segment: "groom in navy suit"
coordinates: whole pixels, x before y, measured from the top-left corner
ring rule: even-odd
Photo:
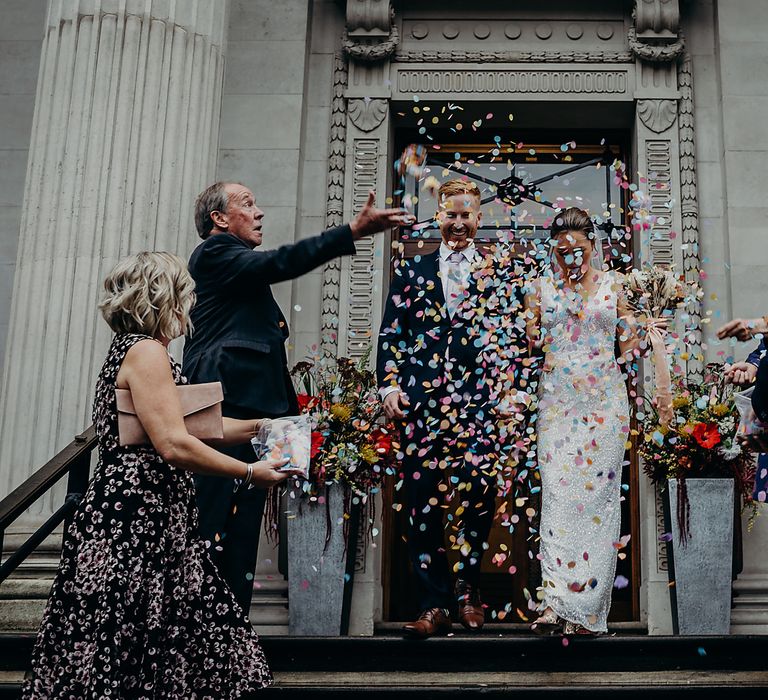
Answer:
[[[483,278],[478,273],[484,262],[473,241],[481,220],[479,188],[471,182],[451,179],[440,187],[437,220],[443,240],[438,251],[399,263],[394,272],[378,341],[377,378],[386,416],[401,426],[401,460],[407,504],[409,557],[419,584],[421,616],[403,629],[409,637],[423,638],[446,633],[451,629],[450,611],[457,599],[459,620],[467,630],[480,631],[485,621],[478,588],[480,569],[495,511],[497,449],[491,405],[494,388],[483,358],[483,335],[477,312],[484,304]],[[459,521],[451,523],[447,545],[459,552],[457,579],[453,586],[446,551],[446,535],[443,523],[445,499],[449,493],[461,504]]]

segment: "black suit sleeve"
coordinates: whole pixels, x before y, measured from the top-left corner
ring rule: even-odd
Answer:
[[[326,231],[319,235],[301,240],[296,243],[282,246],[276,250],[263,252],[252,250],[226,234],[216,234],[199,261],[205,268],[202,272],[213,280],[220,287],[227,287],[246,292],[256,286],[265,286],[296,278],[339,256],[354,254],[356,250],[349,224]]]
[[[400,369],[404,359],[404,351],[398,347],[403,340],[408,345],[408,309],[406,304],[408,267],[402,263],[396,266],[392,279],[378,338],[377,359],[376,367],[378,384],[380,389],[392,386],[400,386],[399,377]]]

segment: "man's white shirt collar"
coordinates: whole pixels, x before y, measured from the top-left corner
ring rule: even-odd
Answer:
[[[475,258],[476,254],[476,250],[474,242],[470,241],[467,247],[460,251],[456,251],[452,248],[442,241],[439,250],[439,255],[442,260],[446,261],[455,252],[461,253],[467,261],[472,262]]]

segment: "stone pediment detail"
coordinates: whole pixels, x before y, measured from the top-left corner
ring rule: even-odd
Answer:
[[[366,132],[370,132],[380,125],[386,116],[388,111],[388,101],[384,99],[377,99],[364,98],[360,99],[349,99],[348,112],[351,122],[362,131]]]
[[[645,99],[639,101],[637,105],[637,113],[643,123],[651,130],[656,133],[661,133],[667,130],[674,124],[677,114],[677,104],[676,100],[666,99]]]
[[[596,50],[494,50],[434,49],[425,48],[418,50],[399,50],[394,57],[395,61],[405,63],[536,63],[634,63],[634,56],[630,51]]]

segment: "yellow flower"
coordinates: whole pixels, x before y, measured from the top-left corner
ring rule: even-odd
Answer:
[[[711,408],[711,412],[714,416],[718,417],[722,417],[727,415],[730,410],[727,405],[720,403]]]
[[[340,421],[345,422],[349,420],[352,414],[351,408],[343,404],[336,403],[331,406],[331,412],[332,416]]]
[[[378,462],[379,458],[373,446],[369,445],[363,445],[360,449],[360,455],[364,461],[370,464],[374,464]]]
[[[672,402],[673,408],[678,409],[688,406],[690,403],[690,398],[685,396],[675,396]]]

